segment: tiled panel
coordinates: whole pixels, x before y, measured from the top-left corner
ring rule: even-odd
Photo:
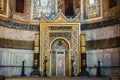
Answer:
[[[86,24],[82,24],[81,26],[81,30],[84,31],[85,30],[89,30],[94,29],[107,27],[112,26],[119,24],[120,24],[120,17],[117,17],[117,18],[106,20],[100,22],[92,23],[87,23],[86,21]]]
[[[0,26],[7,27],[8,28],[12,28],[21,30],[25,30],[34,31],[38,31],[39,29],[38,30],[39,26],[39,25],[35,24],[37,25],[28,24],[22,23],[17,23],[13,21],[7,20],[0,20]]]

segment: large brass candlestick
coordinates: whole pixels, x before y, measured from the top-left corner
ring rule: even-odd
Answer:
[[[44,66],[44,73],[43,77],[47,77],[47,72],[46,74],[47,70],[47,65],[46,64],[48,60],[47,61],[47,56],[45,54]]]
[[[22,69],[21,74],[22,78],[23,76],[27,76],[25,74],[25,69],[24,65],[25,61],[22,61]]]
[[[74,72],[74,63],[73,65],[74,61],[74,56],[72,56],[71,59],[71,77],[75,77]]]

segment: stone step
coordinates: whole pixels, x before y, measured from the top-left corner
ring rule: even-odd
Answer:
[[[13,77],[7,78],[4,80],[111,80],[109,78],[105,77],[68,77],[64,76],[66,77],[61,76],[63,77],[58,76],[60,77],[56,76],[54,77],[46,77],[48,78],[41,77],[37,78],[39,77],[36,78],[32,77]]]

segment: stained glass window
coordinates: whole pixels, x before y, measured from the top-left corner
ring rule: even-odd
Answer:
[[[100,0],[84,0],[83,4],[84,3],[83,7],[84,5],[84,10],[83,8],[84,14],[83,12],[84,15],[84,17],[83,15],[84,19],[89,19],[99,17],[101,16],[101,7],[100,2],[101,4]]]
[[[39,20],[41,16],[42,15],[43,15],[48,18],[53,18],[56,12],[55,2],[56,4],[55,0],[33,0],[33,19],[35,20]]]

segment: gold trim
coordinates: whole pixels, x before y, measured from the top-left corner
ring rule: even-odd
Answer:
[[[76,68],[75,69],[75,74],[77,75],[79,73],[80,69],[80,63],[81,59],[77,56],[80,56],[80,51],[79,53],[80,49],[79,40],[79,35],[80,29],[79,31],[80,25],[79,15],[78,15],[73,19],[67,19],[62,12],[59,12],[57,16],[54,19],[50,20],[46,19],[43,15],[41,18],[40,23],[40,48],[39,47],[40,51],[40,71],[42,76],[44,73],[44,60],[45,54],[50,55],[51,58],[51,50],[52,52],[51,48],[52,42],[53,42],[58,39],[60,39],[64,40],[68,43],[69,47],[69,50],[67,51],[69,55],[68,59],[69,59],[68,63],[69,61],[68,67],[69,67],[67,76],[70,76],[71,74],[71,55],[74,54],[76,56],[75,61],[76,64],[74,65],[78,67]],[[65,37],[67,36],[59,37],[61,36],[55,37],[50,37],[49,34],[52,33],[57,33],[55,32],[66,33],[64,32],[69,32],[71,35],[71,37]],[[63,26],[71,26],[72,28],[73,29],[67,30],[51,30],[50,31],[49,26],[56,26],[54,27]],[[48,64],[47,62],[47,67],[49,71],[46,72],[48,72],[48,76],[52,76],[51,70],[52,64]],[[50,62],[53,59],[49,59]]]
[[[74,18],[72,19],[71,17],[70,19],[66,18],[67,17],[63,14],[64,13],[60,11],[54,19],[48,19],[44,17],[46,16],[43,15],[41,16],[40,23],[45,22],[49,22],[47,23],[54,22],[58,23],[56,22],[60,23],[64,22],[65,24],[65,22],[70,23],[68,22],[72,23],[70,22],[75,23],[79,23],[80,21],[79,16],[80,18],[80,14],[79,14]]]
[[[8,6],[7,8],[8,4],[7,6],[8,0],[2,0],[3,2],[2,9],[0,9],[0,16],[4,15],[8,16],[7,15],[7,10]],[[2,14],[3,15],[1,15],[1,14]]]

